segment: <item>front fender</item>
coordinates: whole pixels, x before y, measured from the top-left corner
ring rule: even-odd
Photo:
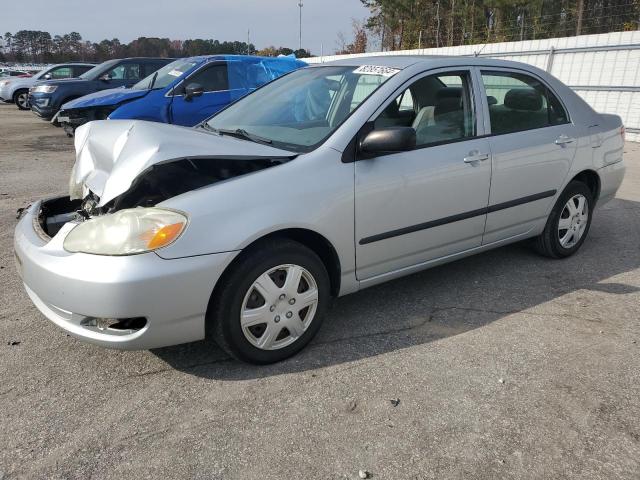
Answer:
[[[287,163],[235,178],[177,196],[163,202],[157,206],[175,209],[188,213],[189,225],[180,239],[157,253],[164,258],[173,258],[241,250],[260,238],[278,231],[295,228],[310,230],[326,238],[335,247],[344,273],[355,270],[354,237],[354,164],[341,163],[341,153],[329,148],[321,147],[315,151],[299,157]]]
[[[108,118],[113,119],[130,120],[134,119],[139,120],[145,120],[166,123],[170,123],[169,118],[169,99],[162,95],[158,95],[159,92],[152,92],[144,97],[126,102],[122,104],[111,113]]]

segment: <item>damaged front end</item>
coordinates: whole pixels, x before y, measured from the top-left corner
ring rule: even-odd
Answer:
[[[76,136],[77,159],[70,178],[70,196],[43,201],[37,216],[37,231],[45,238],[53,238],[66,223],[79,223],[109,215],[141,208],[152,210],[161,202],[184,193],[253,173],[290,161],[296,155],[267,146],[178,127],[139,121],[111,121],[91,123],[82,127]],[[173,157],[178,151],[193,155]],[[208,150],[218,153],[214,155],[203,155]]]

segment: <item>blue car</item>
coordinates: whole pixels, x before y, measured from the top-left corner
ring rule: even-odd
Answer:
[[[194,126],[212,115],[227,105],[262,85],[291,71],[308,65],[292,57],[263,57],[235,55],[196,56],[177,60],[167,65],[128,89],[119,88],[94,93],[64,104],[55,120],[71,136],[77,127],[92,120],[113,119],[138,119],[187,126]]]
[[[110,60],[98,65],[76,78],[40,81],[29,89],[29,101],[32,111],[43,119],[48,120],[55,116],[61,106],[71,100],[97,91],[133,85],[162,67],[173,61],[173,59],[161,58],[144,58],[130,58]]]

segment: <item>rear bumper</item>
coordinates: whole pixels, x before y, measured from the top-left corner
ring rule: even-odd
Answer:
[[[599,169],[598,172],[601,182],[600,189],[600,193],[597,204],[598,207],[602,206],[614,198],[618,190],[622,183],[626,169],[624,162],[620,161]]]
[[[205,336],[205,316],[212,291],[221,274],[235,256],[234,252],[166,260],[153,253],[119,257],[69,253],[62,248],[63,239],[75,225],[68,223],[50,241],[35,227],[41,202],[31,206],[16,227],[14,242],[17,268],[30,298],[43,315],[75,337],[104,347],[122,349],[149,349],[200,340]],[[146,319],[146,324],[138,330],[101,329],[90,323],[95,319],[127,319],[141,317]]]

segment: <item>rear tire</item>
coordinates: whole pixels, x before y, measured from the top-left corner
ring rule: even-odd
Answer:
[[[535,249],[542,255],[557,259],[569,257],[577,252],[584,242],[588,234],[592,220],[595,203],[590,188],[580,181],[572,181],[567,186],[558,199],[549,216],[543,233],[535,239]]]
[[[308,344],[320,328],[330,297],[330,282],[326,268],[318,256],[303,244],[286,239],[275,239],[254,246],[240,257],[220,279],[220,287],[216,289],[210,301],[206,321],[207,337],[214,340],[222,349],[239,360],[256,364],[268,364],[283,360],[295,354]]]
[[[20,110],[29,110],[28,95],[28,90],[22,89],[16,91],[13,96],[13,101]]]

